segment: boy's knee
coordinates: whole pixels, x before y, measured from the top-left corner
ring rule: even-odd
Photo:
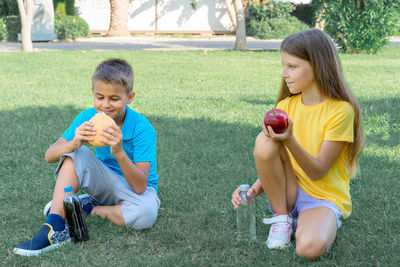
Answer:
[[[327,244],[323,238],[316,236],[311,237],[296,239],[296,253],[299,257],[303,257],[307,259],[308,260],[314,260],[321,256],[327,249]]]
[[[75,156],[86,158],[88,155],[92,154],[91,150],[87,147],[83,145],[82,146],[74,151]]]
[[[263,160],[267,160],[275,158],[280,152],[280,144],[270,138],[266,137],[264,133],[262,131],[257,137],[255,142],[254,153],[254,157],[257,159]]]
[[[145,206],[136,206],[132,216],[128,216],[131,214],[124,216],[125,222],[126,227],[131,229],[140,230],[146,229],[152,227],[156,221],[158,212],[151,208],[149,208]]]

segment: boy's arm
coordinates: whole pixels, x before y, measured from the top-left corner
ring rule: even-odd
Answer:
[[[150,162],[139,162],[133,163],[125,152],[126,151],[122,151],[114,156],[117,160],[120,167],[126,180],[134,192],[140,195],[140,194],[144,193],[147,187],[148,180],[150,168]]]
[[[99,139],[110,146],[110,150],[111,154],[115,157],[120,167],[124,177],[132,189],[135,193],[140,194],[144,193],[147,187],[148,180],[150,169],[150,162],[145,161],[133,163],[129,157],[126,153],[122,146],[123,136],[120,128],[114,124],[104,128],[100,134],[105,138]]]
[[[51,163],[59,161],[60,157],[65,153],[69,153],[82,146],[84,142],[92,140],[96,132],[94,126],[92,122],[83,122],[80,126],[75,129],[75,133],[73,139],[69,141],[63,137],[59,138],[56,142],[49,147],[45,154],[45,158],[46,162]]]
[[[72,141],[68,142],[65,138],[61,137],[56,141],[56,142],[49,147],[45,154],[45,159],[47,163],[53,163],[59,161],[60,158],[63,154],[71,152],[74,150],[72,143]]]

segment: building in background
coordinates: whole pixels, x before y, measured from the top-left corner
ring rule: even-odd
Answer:
[[[224,0],[133,0],[129,6],[129,31],[132,33],[171,33],[212,34],[224,34],[233,32],[233,27],[226,10]],[[110,0],[75,0],[75,6],[77,15],[83,18],[87,22],[92,33],[106,33],[109,27],[110,19]]]
[[[182,34],[186,33],[193,34],[222,34],[233,33],[234,29],[227,12],[224,0],[134,0],[129,3],[128,28],[131,33],[173,33]],[[92,33],[106,33],[109,27],[110,21],[110,0],[75,0],[75,7],[77,15],[83,18],[89,24],[89,28]],[[312,0],[283,0],[281,1],[299,4],[310,3]]]

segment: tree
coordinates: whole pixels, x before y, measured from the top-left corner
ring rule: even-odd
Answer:
[[[21,29],[22,47],[23,51],[28,52],[32,52],[33,48],[31,36],[32,29],[33,9],[33,0],[25,0],[25,6],[23,0],[18,0],[18,6],[20,14],[21,20]]]
[[[324,31],[330,35],[336,42],[342,51],[349,53],[375,53],[388,43],[389,39],[395,32],[398,26],[398,10],[400,10],[400,0],[337,0],[333,1],[318,1],[317,4],[323,5],[323,12],[319,20],[324,20]]]
[[[325,25],[325,19],[323,19],[325,11],[327,7],[327,2],[326,4],[325,0],[320,0],[316,3],[313,4],[316,6],[317,6],[316,17],[317,17],[315,27],[321,29],[323,32]]]
[[[129,36],[130,34],[128,28],[128,18],[129,0],[110,0],[110,24],[109,29],[107,33],[107,36]]]
[[[227,8],[228,14],[234,27],[236,35],[235,46],[235,50],[247,50],[246,37],[245,14],[244,10],[244,6],[242,0],[225,0],[225,3]]]

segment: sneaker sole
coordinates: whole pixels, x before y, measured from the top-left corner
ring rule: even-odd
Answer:
[[[46,217],[49,213],[51,207],[52,201],[51,201],[47,203],[43,210],[44,217],[45,215]]]
[[[291,242],[283,244],[276,245],[268,244],[266,241],[266,245],[268,249],[284,249],[289,246],[290,246]]]
[[[13,251],[15,254],[23,256],[37,256],[42,253],[50,250],[55,249],[65,244],[71,241],[69,239],[68,241],[64,241],[60,243],[54,244],[42,249],[38,250],[27,250],[18,248],[14,248]]]

